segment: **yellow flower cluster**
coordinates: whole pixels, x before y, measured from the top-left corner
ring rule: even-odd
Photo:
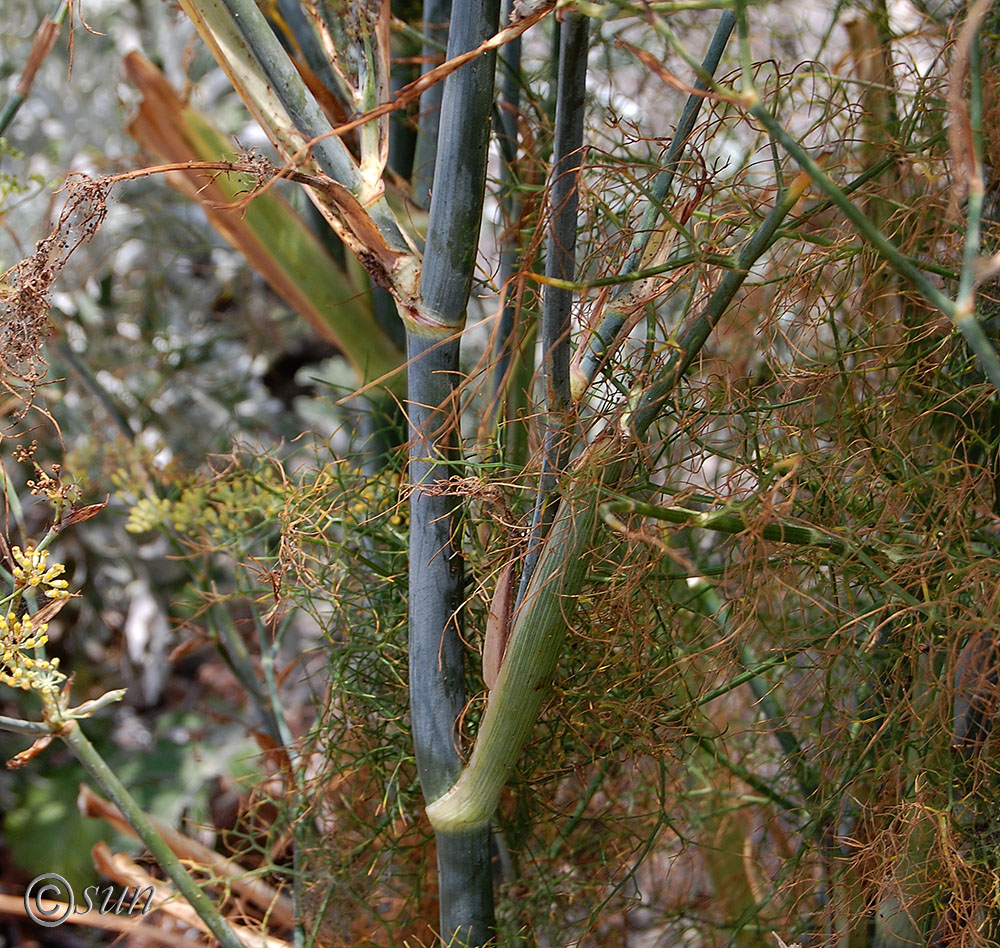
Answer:
[[[149,498],[143,497],[136,501],[130,510],[125,529],[129,532],[138,534],[147,532],[161,527],[167,520],[171,506],[170,501],[160,498]]]
[[[5,616],[0,615],[0,682],[21,690],[55,691],[66,677],[58,670],[59,658],[47,660],[38,652],[48,641],[47,624],[43,623],[34,628],[31,616],[17,617],[12,611]]]
[[[39,589],[50,599],[69,599],[68,582],[59,578],[65,571],[63,564],[47,565],[49,550],[32,550],[22,551],[20,547],[13,545],[11,552],[16,564],[12,572],[18,586]]]
[[[156,498],[140,498],[132,507],[125,530],[134,533],[141,533],[168,526],[181,535],[204,537],[220,542],[244,533],[262,522],[270,522],[279,518],[284,504],[284,491],[277,481],[272,482],[257,472],[247,474],[212,483],[184,488],[176,499]]]
[[[239,468],[213,480],[181,487],[172,498],[132,498],[126,530],[136,534],[166,529],[188,538],[222,546],[246,539],[262,526],[292,523],[306,530],[318,528],[321,532],[330,524],[387,526],[394,529],[406,526],[406,503],[399,503],[398,476],[389,472],[362,482],[355,472],[334,467],[304,468],[287,477],[275,467]],[[128,489],[126,479],[121,477],[118,485],[124,495]]]

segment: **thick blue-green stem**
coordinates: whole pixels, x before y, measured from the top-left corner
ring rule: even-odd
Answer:
[[[440,325],[455,329],[463,326],[474,272],[485,189],[496,61],[495,51],[477,57],[444,80],[438,143],[421,284],[422,308]],[[487,0],[483,3],[457,4],[452,13],[447,55],[450,59],[475,48],[497,31],[500,0]]]
[[[407,352],[410,363],[410,438],[409,481],[411,486],[410,513],[409,657],[412,728],[419,774],[425,798],[431,801],[446,791],[460,768],[455,723],[465,703],[464,674],[464,651],[459,633],[464,590],[463,560],[460,548],[460,498],[445,489],[456,456],[455,417],[448,408],[458,370],[458,339],[439,343],[411,335]]]
[[[506,231],[500,249],[500,286],[507,288],[504,305],[493,342],[492,369],[493,381],[490,402],[495,418],[494,426],[499,427],[507,416],[504,394],[508,387],[507,378],[513,347],[516,343],[514,336],[517,304],[512,280],[519,270],[522,250],[519,229],[515,225],[520,209],[521,202],[514,191],[517,175],[517,156],[519,141],[517,126],[517,113],[520,107],[520,95],[521,37],[517,38],[499,51],[499,59],[503,81],[500,96],[498,139],[502,161],[500,191],[500,199]],[[514,0],[503,0],[504,21],[508,21]]]
[[[443,90],[443,83],[437,83],[422,93],[413,163],[412,185],[413,197],[420,207],[427,208],[430,203],[430,195],[435,169],[438,137]],[[440,51],[448,35],[448,22],[451,12],[451,0],[423,0],[423,25],[426,38],[421,51],[423,61],[421,71],[426,74],[437,65],[441,57]]]
[[[409,620],[410,705],[414,747],[422,790],[428,804],[445,793],[461,770],[456,723],[464,706],[464,651],[459,633],[465,592],[460,530],[460,500],[447,486],[457,462],[458,426],[459,341],[471,290],[484,197],[496,55],[481,55],[448,77],[443,90],[436,161],[421,287],[422,324],[407,321],[410,507]],[[488,825],[436,835],[440,907],[440,937],[445,945],[477,947],[491,943],[495,929]],[[499,0],[478,3],[458,3],[452,13],[448,44],[449,58],[475,48],[498,30]]]
[[[440,493],[455,458],[455,417],[448,407],[458,369],[458,339],[440,343],[412,336],[409,343],[411,436],[409,474],[412,490],[410,505],[409,670],[412,733],[419,775],[425,799],[431,801],[442,795],[457,778],[461,768],[456,725],[465,703],[464,648],[460,634],[464,592],[464,574],[461,550],[461,500],[451,493]],[[437,834],[441,934],[445,945],[485,945],[492,939],[494,920],[492,880],[490,871],[489,826],[471,833]]]
[[[579,196],[579,176],[582,163],[583,128],[585,114],[589,19],[575,12],[567,12],[561,27],[552,178],[550,188],[551,215],[546,246],[546,276],[555,280],[567,281],[575,279]],[[555,514],[558,500],[554,492],[557,478],[567,462],[572,444],[570,428],[571,395],[569,377],[572,291],[548,284],[543,292],[542,331],[543,370],[546,378],[542,467],[517,602],[522,602],[539,554],[541,542]]]

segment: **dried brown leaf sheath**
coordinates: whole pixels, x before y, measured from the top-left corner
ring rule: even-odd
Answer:
[[[492,690],[496,682],[505,651],[509,634],[514,597],[515,581],[514,561],[511,561],[501,570],[489,611],[483,649],[483,677],[488,689]]]

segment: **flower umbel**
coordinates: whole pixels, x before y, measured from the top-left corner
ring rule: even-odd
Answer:
[[[0,616],[0,682],[16,688],[44,692],[54,692],[67,677],[58,670],[59,658],[49,660],[42,657],[42,650],[48,639],[46,622],[35,626],[31,616],[18,617],[11,611]]]
[[[49,550],[29,547],[25,550],[13,545],[10,550],[12,560],[11,571],[15,586],[5,601],[6,613],[0,613],[0,682],[19,689],[35,691],[45,699],[56,692],[67,677],[58,670],[59,658],[46,659],[44,647],[48,641],[48,624],[42,620],[51,617],[71,595],[67,581],[61,577],[65,570],[63,564],[48,564]],[[27,611],[26,592],[35,595],[42,593],[53,602],[45,606],[33,617]]]
[[[10,551],[16,564],[12,572],[18,587],[28,587],[43,590],[45,596],[52,599],[69,599],[68,582],[59,578],[65,571],[63,564],[57,563],[47,567],[48,550],[34,550],[22,551],[20,547],[14,545]]]

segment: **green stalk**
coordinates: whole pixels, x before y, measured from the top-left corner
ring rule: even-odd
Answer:
[[[639,277],[650,240],[663,213],[664,204],[672,188],[674,178],[703,103],[703,96],[692,94],[687,99],[662,168],[655,178],[646,208],[619,278],[624,281],[620,289],[613,293],[611,301],[599,327],[585,343],[585,349],[574,366],[573,388],[575,397],[580,398],[595,376],[601,362],[615,342],[628,316],[621,304],[617,308],[614,302],[628,297],[629,288]],[[736,22],[734,14],[727,9],[723,13],[701,67],[703,73],[709,76],[714,75]],[[706,90],[707,84],[700,75],[693,86],[698,90]]]
[[[416,124],[408,109],[396,109],[390,117],[388,168],[405,180],[410,180],[413,173],[413,165],[416,142]],[[420,74],[419,68],[412,62],[421,52],[421,44],[408,32],[401,29],[393,31],[392,53],[394,61],[390,73],[390,97],[395,99],[403,87],[416,80]]]
[[[550,844],[547,855],[549,862],[554,863],[565,843],[581,821],[594,796],[600,788],[615,758],[608,756],[603,759],[595,770],[583,794],[580,798],[570,818],[561,830],[558,837]]]
[[[224,948],[246,948],[226,922],[213,902],[194,881],[131,795],[84,734],[78,722],[72,721],[66,724],[59,734],[109,798],[118,808],[161,867]]]
[[[459,498],[445,487],[458,459],[458,425],[459,342],[471,290],[484,196],[496,53],[478,56],[445,80],[423,273],[420,322],[402,313],[407,328],[408,376],[408,413],[411,427],[409,473],[410,479],[409,654],[411,723],[418,773],[425,800],[431,805],[449,789],[461,770],[456,725],[464,706],[464,648],[460,634],[462,606],[465,598]],[[491,944],[495,929],[488,821],[477,827],[436,834],[440,906],[440,934],[443,944],[470,947]],[[475,48],[498,30],[499,0],[479,3],[455,5],[449,37],[449,58]]]
[[[967,758],[977,756],[992,724],[992,711],[989,695],[991,686],[995,686],[996,672],[981,673],[980,668],[994,669],[996,665],[994,654],[997,647],[995,635],[981,638],[972,636],[960,652],[956,666],[953,702],[953,745],[956,755]],[[972,150],[971,159],[973,173],[968,177],[967,226],[962,268],[957,295],[959,305],[971,310],[974,305],[976,263],[980,253],[982,237],[981,230],[985,189],[982,164],[982,91],[981,54],[978,37],[972,40],[969,50],[970,94],[969,117]]]
[[[880,556],[893,558],[891,547],[873,544],[857,545],[815,527],[779,522],[766,524],[760,528],[760,535],[765,539],[810,547],[825,549],[838,556],[852,556],[881,582],[885,592],[912,606],[921,606],[922,602],[900,586],[880,567],[873,557]],[[725,510],[694,511],[677,505],[659,506],[625,498],[600,505],[602,518],[617,529],[616,514],[630,513],[675,523],[737,535],[751,528],[749,523],[738,515]]]

